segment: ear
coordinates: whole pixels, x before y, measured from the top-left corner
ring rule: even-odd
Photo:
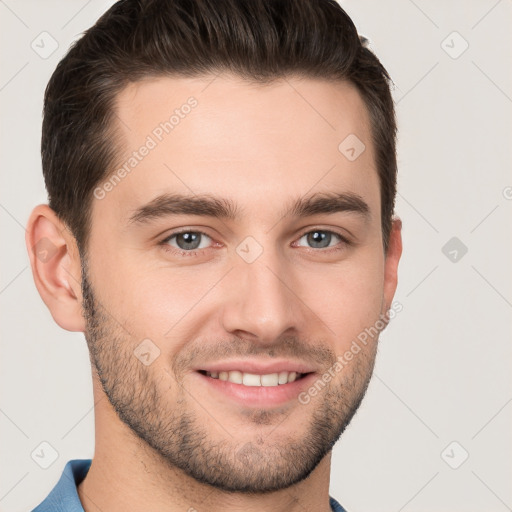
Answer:
[[[63,328],[70,331],[85,331],[85,323],[82,313],[81,276],[81,267],[79,254],[75,239],[68,228],[48,205],[42,204],[34,208],[30,216],[26,231],[26,244],[30,260],[33,276],[38,292],[49,309],[52,316],[56,323]]]
[[[402,251],[402,239],[401,234],[402,222],[397,216],[392,220],[392,224],[387,251],[385,257],[383,304],[385,308],[384,313],[390,309],[397,285],[398,279],[398,266]]]

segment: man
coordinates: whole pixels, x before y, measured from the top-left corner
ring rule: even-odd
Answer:
[[[371,378],[380,332],[386,324],[396,286],[401,246],[400,221],[393,216],[396,181],[395,119],[386,70],[360,40],[351,20],[333,0],[145,0],[124,0],[115,4],[73,47],[54,72],[46,91],[42,145],[43,170],[50,204],[36,206],[29,219],[27,241],[36,286],[56,322],[66,330],[85,332],[93,374],[96,440],[94,459],[69,461],[57,486],[36,511],[235,511],[344,511],[329,492],[331,450],[359,407]],[[41,246],[53,256],[38,257]]]

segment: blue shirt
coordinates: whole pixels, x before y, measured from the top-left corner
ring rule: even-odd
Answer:
[[[78,459],[69,461],[66,465],[59,481],[44,501],[35,508],[32,512],[84,512],[77,491],[77,486],[85,477],[88,471],[92,461],[91,459]],[[347,512],[334,498],[330,497],[330,504],[333,512]]]

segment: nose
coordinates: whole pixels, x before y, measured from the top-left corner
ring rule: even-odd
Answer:
[[[262,345],[271,345],[282,336],[295,334],[302,329],[302,323],[307,315],[299,298],[300,286],[293,276],[290,268],[286,266],[286,262],[278,262],[277,258],[261,257],[250,264],[240,260],[224,284],[224,306],[222,312],[222,320],[224,331],[241,338],[251,340]]]

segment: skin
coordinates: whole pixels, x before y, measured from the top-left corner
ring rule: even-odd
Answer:
[[[212,387],[194,371],[200,366],[233,356],[247,361],[298,360],[309,363],[319,379],[351,345],[352,341],[390,308],[397,284],[397,269],[401,253],[401,221],[395,218],[387,252],[383,251],[378,174],[375,168],[368,113],[359,94],[350,84],[291,77],[266,86],[249,84],[236,77],[224,75],[198,78],[153,78],[129,85],[118,95],[116,128],[120,167],[170,113],[193,96],[199,104],[102,199],[93,199],[86,276],[73,235],[46,204],[34,208],[26,232],[35,283],[56,322],[66,330],[85,332],[91,355],[95,409],[96,444],[93,464],[78,490],[85,512],[104,510],[207,510],[328,511],[331,451],[324,442],[336,440],[351,419],[364,394],[373,369],[378,340],[376,336],[306,405],[294,399],[279,405],[242,405]],[[209,194],[235,201],[243,213],[235,220],[193,215],[168,215],[148,223],[129,223],[130,217],[138,208],[163,193]],[[282,215],[283,208],[296,198],[333,191],[356,194],[369,206],[369,216],[343,211],[300,218]],[[182,227],[208,234],[194,256],[179,255],[178,240],[159,243]],[[262,492],[233,492],[199,480],[182,465],[195,460],[209,478],[230,477],[232,487],[246,481]],[[197,449],[180,460],[183,446],[178,420],[191,419],[188,427],[204,449],[203,460]],[[356,134],[367,148],[355,161],[349,161],[337,148],[348,134]],[[148,367],[132,355],[143,339],[150,339],[161,353]],[[235,248],[250,235],[263,249],[256,261],[247,264]],[[329,249],[314,247],[304,234],[316,230],[342,234],[350,245],[333,235]],[[45,262],[37,258],[31,248],[42,238],[48,238],[57,249],[54,256]],[[315,446],[308,452],[300,451],[309,441]],[[87,278],[85,305],[81,283]]]

